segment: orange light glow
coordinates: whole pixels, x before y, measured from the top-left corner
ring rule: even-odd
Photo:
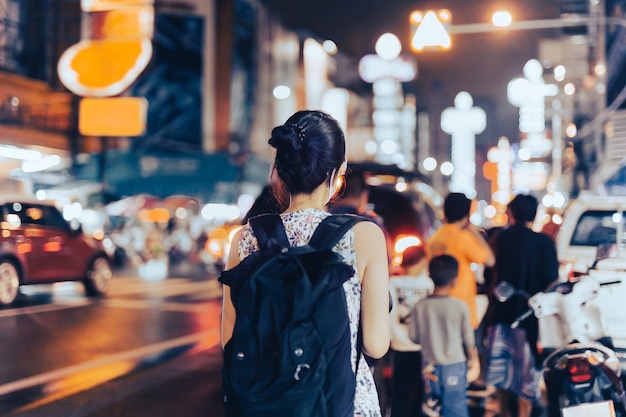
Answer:
[[[209,231],[208,236],[212,239],[224,239],[227,237],[228,233],[226,229],[221,227],[217,227]]]
[[[17,246],[17,252],[21,254],[24,254],[32,252],[32,244],[28,243],[19,243]]]
[[[491,222],[494,227],[506,225],[508,221],[508,217],[505,213],[499,212],[501,213],[497,213],[492,219]]]
[[[122,81],[137,64],[142,54],[144,46],[141,40],[111,41],[90,41],[81,42],[73,52],[70,48],[67,53],[74,52],[68,65],[70,70],[75,74],[75,85],[89,89],[102,89]]]
[[[32,220],[37,221],[41,219],[42,217],[42,210],[38,208],[32,207],[30,208],[28,208],[26,212],[27,216],[31,218]]]
[[[451,14],[448,10],[444,9],[442,9],[438,11],[437,15],[440,22],[445,23],[449,23],[451,20]]]
[[[152,38],[153,34],[153,11],[151,7],[145,7],[141,9],[123,9],[93,14],[92,25],[92,39],[135,39],[143,37],[148,38]]]
[[[138,218],[142,221],[147,222],[166,223],[170,217],[170,213],[168,209],[162,208],[155,208],[148,210],[141,210],[138,214]]]
[[[400,254],[396,254],[398,255],[393,256],[392,261],[392,265],[396,266],[400,266],[402,264],[403,256]]]
[[[61,246],[60,242],[46,242],[45,244],[44,242],[43,248],[44,252],[60,252],[61,250]]]
[[[154,3],[154,0],[81,0],[81,7],[84,12],[106,11],[118,9],[125,7],[134,6],[149,5]]]
[[[423,13],[419,11],[413,11],[410,15],[410,22],[413,24],[417,24],[421,23],[424,17]]]
[[[45,231],[41,229],[32,227],[30,227],[24,231],[24,235],[27,237],[42,237],[45,235]]]
[[[488,180],[493,181],[497,179],[497,171],[498,173],[497,164],[494,162],[486,161],[483,165],[483,176]]]
[[[222,239],[211,238],[206,241],[205,249],[208,253],[217,258],[222,258],[224,255],[224,243]]]

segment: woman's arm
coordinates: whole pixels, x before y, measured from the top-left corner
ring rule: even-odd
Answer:
[[[221,343],[223,348],[232,336],[235,320],[235,310],[230,297],[230,287],[223,284],[222,318],[221,316]],[[226,269],[230,269],[239,264],[238,244],[240,239],[241,234],[239,230],[234,236],[232,240],[226,264]]]
[[[380,227],[371,222],[360,222],[354,228],[356,257],[358,273],[361,280],[361,322],[363,338],[363,351],[373,358],[380,358],[388,351],[390,341],[389,318],[389,291],[388,287],[389,273],[387,251],[385,237]]]

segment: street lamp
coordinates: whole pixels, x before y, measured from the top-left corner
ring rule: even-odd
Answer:
[[[444,20],[438,19],[436,13],[417,14],[413,13],[410,18],[411,26],[411,44],[414,50],[418,52],[424,49],[448,49],[452,43],[451,36],[463,34],[478,34],[501,31],[552,29],[562,29],[586,26],[589,40],[588,66],[590,70],[586,79],[593,82],[596,93],[593,112],[594,117],[580,128],[577,136],[583,138],[593,136],[593,146],[600,160],[605,158],[604,151],[605,145],[602,140],[602,126],[606,123],[610,116],[626,99],[626,84],[620,91],[615,93],[611,103],[606,103],[606,90],[605,37],[602,28],[608,25],[626,27],[626,19],[621,17],[604,17],[604,0],[589,0],[589,11],[587,15],[575,14],[563,14],[560,18],[534,20],[514,21],[510,14],[502,11],[494,13],[491,23],[479,23],[455,25],[451,25],[449,15]],[[537,134],[533,131],[531,141],[535,144],[542,144],[544,149],[534,151],[534,156],[549,153],[549,149],[545,149],[548,141],[541,140]],[[566,85],[564,91],[567,96],[575,92],[573,85]],[[444,31],[448,36],[440,36]],[[423,18],[415,20],[415,16]],[[556,75],[560,77],[565,75]]]
[[[506,11],[498,11],[493,14],[492,19],[492,24],[497,27],[507,27],[511,25],[512,21],[512,17],[510,13]]]

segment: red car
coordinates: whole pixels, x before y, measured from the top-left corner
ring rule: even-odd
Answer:
[[[108,289],[112,273],[109,259],[100,241],[86,236],[80,227],[74,228],[64,219],[62,214],[53,204],[21,198],[13,199],[0,198],[0,306],[8,305],[14,302],[18,295],[20,286],[31,284],[44,284],[62,281],[82,281],[87,296],[102,296]]]

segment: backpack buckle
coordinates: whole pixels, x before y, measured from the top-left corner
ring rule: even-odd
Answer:
[[[294,374],[294,379],[298,381],[300,380],[300,373],[303,368],[310,369],[310,365],[306,363],[302,363],[304,364],[298,364],[296,368],[296,370]]]

